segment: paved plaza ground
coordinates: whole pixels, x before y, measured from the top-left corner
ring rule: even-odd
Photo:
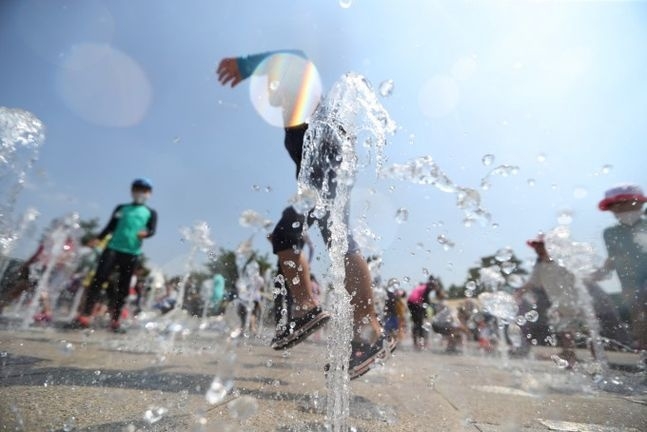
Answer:
[[[243,338],[234,344],[210,330],[155,332],[150,328],[131,329],[127,335],[115,335],[104,330],[66,331],[59,328],[24,328],[7,320],[0,322],[0,431],[324,431],[326,384],[323,372],[326,346],[321,334],[285,353],[270,350],[266,338]],[[551,348],[534,348],[529,359],[512,359],[479,353],[475,347],[467,347],[463,355],[445,355],[437,342],[428,352],[416,352],[405,342],[386,363],[351,384],[351,426],[359,431],[450,431],[495,432],[581,431],[586,432],[647,431],[647,397],[644,371],[640,372],[638,355],[626,353],[609,353],[611,368],[602,382],[596,384],[589,367],[576,372],[560,369],[550,358]],[[205,396],[216,376],[234,376],[234,386],[223,400],[211,405]],[[577,353],[582,359],[589,359],[587,351]],[[226,369],[228,361],[233,361],[231,372]]]

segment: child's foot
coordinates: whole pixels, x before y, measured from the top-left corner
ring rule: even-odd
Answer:
[[[112,320],[110,324],[110,329],[113,333],[120,334],[125,334],[126,332],[126,330],[121,326],[119,321],[117,320]]]
[[[276,350],[280,350],[289,348],[303,341],[310,335],[326,323],[330,318],[330,313],[323,311],[319,306],[309,310],[303,317],[293,318],[282,332],[277,332],[276,336],[272,339],[271,347]]]
[[[381,335],[374,343],[370,344],[362,342],[351,341],[351,357],[349,361],[349,375],[351,380],[355,379],[360,377],[369,371],[376,360],[386,357],[387,353],[393,352],[397,346],[397,339],[390,336]]]
[[[86,329],[90,327],[91,321],[90,317],[84,316],[78,316],[73,320],[65,325],[64,326],[63,328],[66,329],[71,330],[75,330]]]
[[[373,344],[359,341],[351,341],[351,356],[349,360],[349,378],[352,380],[360,377],[367,373],[378,359],[386,358],[387,353],[393,352],[397,346],[398,340],[391,336],[382,335]],[[330,369],[330,364],[325,364],[324,369],[326,375]]]

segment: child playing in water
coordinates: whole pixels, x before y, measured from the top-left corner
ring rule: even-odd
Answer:
[[[313,224],[315,218],[310,215],[299,214],[295,208],[291,206],[285,209],[270,238],[274,253],[278,255],[280,269],[295,305],[290,315],[290,324],[276,334],[271,346],[276,350],[284,349],[299,343],[329,320],[330,314],[322,309],[313,296],[308,262],[302,252],[304,226]],[[352,346],[352,353],[349,363],[349,374],[351,379],[356,378],[367,372],[376,359],[385,355],[386,350],[394,350],[395,341],[386,337],[378,320],[373,305],[373,293],[371,285],[371,277],[368,266],[352,236],[348,234],[348,248],[345,255],[346,289],[351,295],[354,328]],[[276,54],[288,53],[305,59],[305,55],[299,51],[277,51],[242,57],[221,59],[217,69],[218,79],[222,85],[230,84],[234,87],[242,81],[250,77],[256,68],[265,60]],[[298,178],[301,167],[302,155],[308,124],[303,123],[297,125],[285,124],[285,146],[290,156],[295,163]],[[326,246],[331,247],[331,233],[328,226],[329,213],[318,218],[318,224]],[[336,196],[336,182],[332,179],[318,178],[321,192],[328,197]],[[337,141],[330,139],[323,139],[322,148],[330,154],[339,154]],[[329,168],[331,163],[339,163],[339,161],[325,159],[320,161],[324,169]],[[347,222],[348,215],[346,210],[345,217]]]
[[[616,225],[606,228],[603,233],[603,237],[608,253],[608,257],[603,267],[592,276],[594,280],[602,279],[611,272],[615,270],[621,283],[623,297],[630,311],[630,321],[635,347],[640,350],[647,350],[647,220],[643,212],[643,206],[647,199],[638,185],[626,184],[606,190],[605,197],[599,204],[599,209],[603,211],[611,211],[618,221]]]
[[[152,192],[152,184],[148,179],[138,178],[133,181],[131,185],[132,203],[118,205],[113,212],[110,221],[98,237],[100,241],[110,234],[111,238],[99,260],[97,269],[92,282],[87,292],[87,297],[82,310],[70,327],[85,328],[90,326],[93,311],[101,293],[103,286],[108,280],[115,269],[119,267],[119,277],[117,287],[111,287],[109,294],[111,318],[110,328],[113,332],[120,333],[125,332],[120,323],[121,312],[129,293],[131,278],[142,252],[141,248],[143,239],[149,238],[155,234],[157,222],[157,213],[145,204]]]
[[[556,332],[558,345],[563,349],[557,356],[568,363],[568,367],[572,368],[577,361],[575,351],[575,334],[583,329],[584,320],[583,313],[579,304],[579,296],[575,286],[575,277],[570,271],[556,263],[548,254],[543,237],[527,241],[527,244],[537,253],[537,260],[528,281],[516,291],[515,295],[519,298],[526,292],[537,286],[542,287],[549,297],[551,304],[548,314],[550,323]]]

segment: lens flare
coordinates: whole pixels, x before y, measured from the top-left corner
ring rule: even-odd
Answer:
[[[314,64],[308,60],[294,54],[280,53],[266,58],[256,69],[250,80],[250,96],[253,106],[263,119],[270,124],[277,127],[291,127],[305,123],[313,113],[321,98],[322,92],[322,85],[320,76]]]
[[[62,99],[73,112],[88,122],[102,126],[117,127],[126,127],[135,125],[141,122],[147,113],[152,97],[152,87],[144,71],[138,63],[126,54],[106,44],[83,43],[74,46],[67,54],[57,74],[57,90]]]

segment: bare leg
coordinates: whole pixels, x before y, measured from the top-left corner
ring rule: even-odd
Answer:
[[[303,254],[290,249],[278,252],[280,267],[294,301],[294,311],[292,316],[296,318],[303,316],[309,310],[317,306],[313,298],[310,277],[309,265]]]
[[[371,276],[367,263],[359,252],[354,252],[346,255],[345,260],[345,264],[346,280],[345,278],[346,289],[351,296],[351,303],[353,307],[354,329],[354,338],[368,340],[372,342],[383,332],[376,316],[373,301],[373,292],[371,284]]]

